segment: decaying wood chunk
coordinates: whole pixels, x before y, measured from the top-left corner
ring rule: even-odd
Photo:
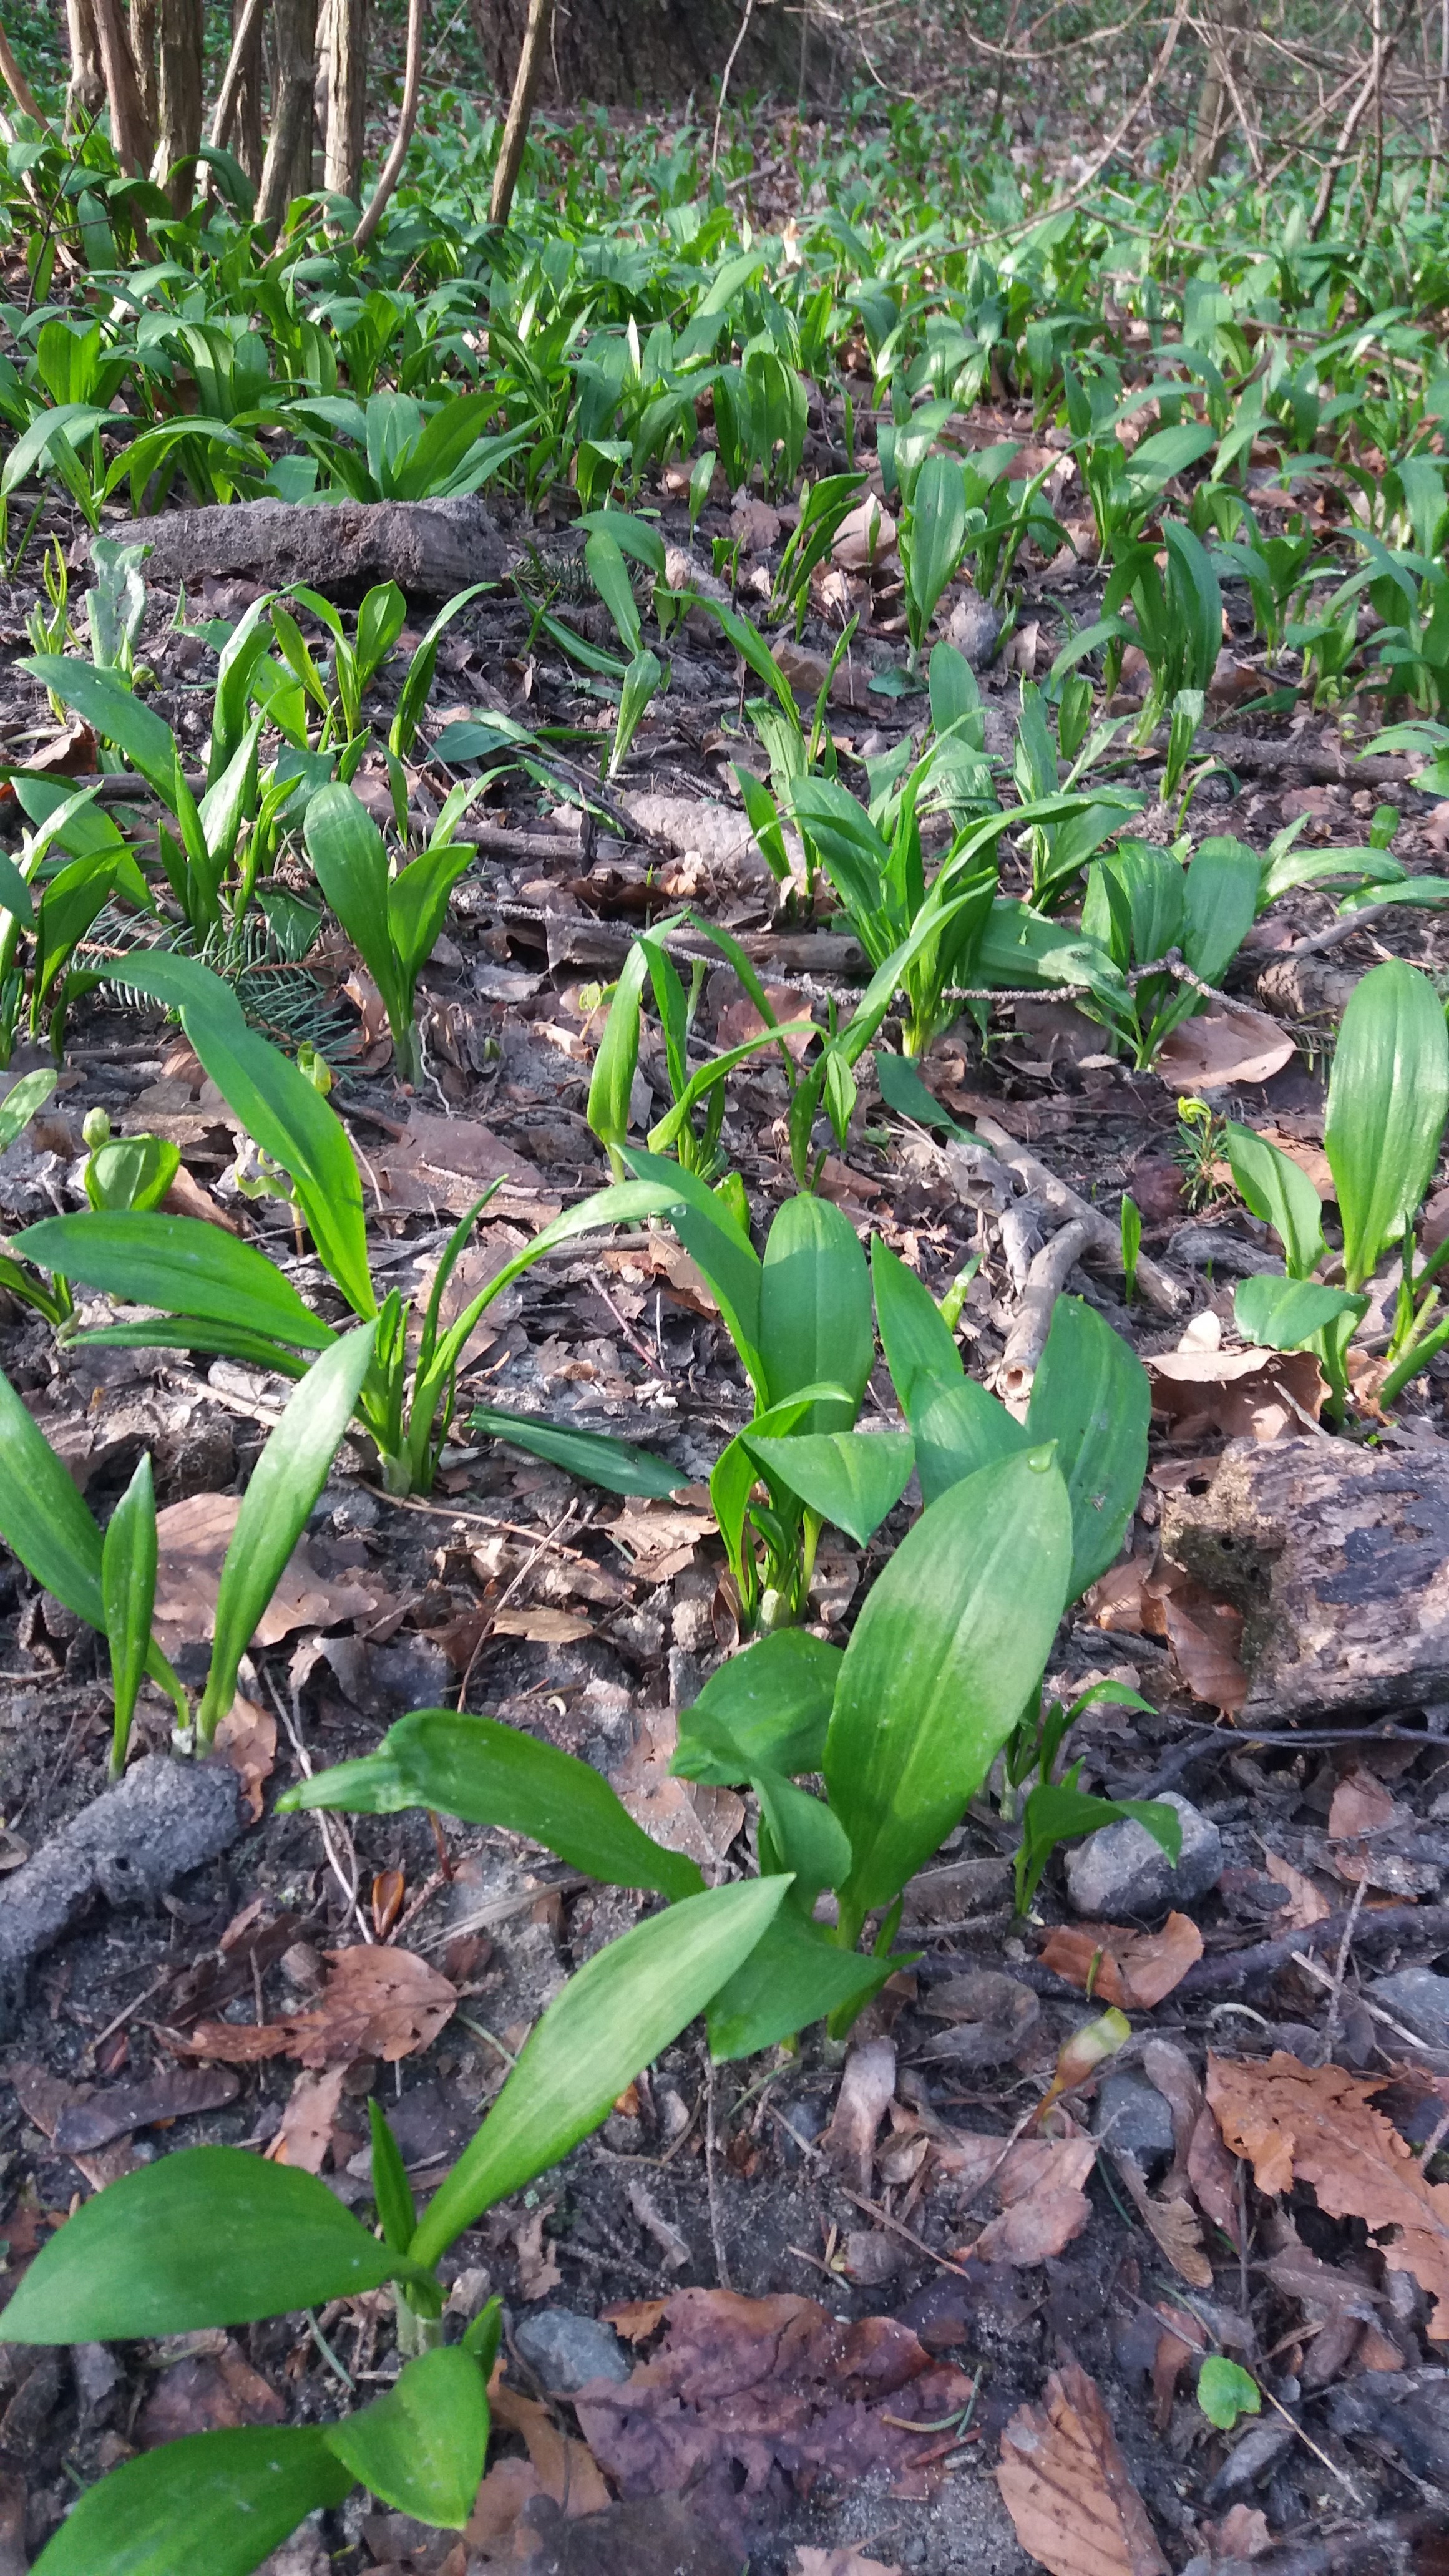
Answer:
[[[1186,1492],[1163,1496],[1162,1547],[1168,1558],[1244,1612],[1242,1657],[1251,1685],[1239,1724],[1295,1717],[1349,1717],[1449,1698],[1449,1450],[1439,1445],[1373,1451],[1332,1439],[1230,1443],[1203,1495]]]
[[[144,569],[149,581],[196,587],[205,576],[252,579],[269,589],[300,582],[342,600],[391,578],[410,596],[447,598],[473,582],[501,580],[511,557],[494,519],[474,496],[430,501],[294,505],[272,500],[181,510],[138,521],[127,534],[151,547]]]

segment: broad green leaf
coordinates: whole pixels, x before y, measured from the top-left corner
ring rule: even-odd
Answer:
[[[75,443],[83,440],[99,429],[115,430],[120,424],[117,416],[107,408],[81,402],[68,402],[44,409],[34,417],[8,454],[0,480],[0,495],[8,496],[43,461],[54,462],[57,446],[74,454]]]
[[[138,2339],[254,2320],[365,2292],[398,2275],[399,2263],[319,2181],[297,2169],[222,2145],[171,2152],[86,2200],[32,2262],[6,2312],[10,2341],[41,2344]]]
[[[673,1906],[607,1946],[574,1975],[538,2023],[484,2123],[423,2214],[411,2251],[418,2262],[431,2262],[487,2209],[555,2163],[604,2119],[626,2085],[670,2043],[739,1967],[776,1915],[791,1882],[781,1877],[725,1885]]]
[[[1111,1563],[1120,1549],[1146,1474],[1151,1389],[1142,1363],[1125,1339],[1080,1298],[1061,1296],[1056,1303],[1044,1351],[1034,1379],[1025,1429],[1031,1443],[1055,1441],[1057,1462],[1065,1478],[1072,1512],[1073,1550],[1070,1597],[1076,1600]]]
[[[216,1608],[211,1666],[198,1724],[204,1744],[232,1703],[238,1666],[324,1484],[355,1407],[372,1356],[376,1325],[357,1326],[318,1359],[293,1393],[261,1453],[246,1490],[222,1568]]]
[[[919,1377],[950,1384],[965,1375],[959,1346],[924,1282],[876,1235],[871,1242],[870,1265],[876,1315],[882,1345],[896,1395],[909,1420],[912,1389]]]
[[[914,1062],[881,1049],[875,1059],[877,1082],[885,1105],[897,1114],[956,1137],[970,1134],[929,1093]]]
[[[102,1541],[102,1587],[106,1634],[110,1654],[114,1713],[113,1768],[118,1770],[124,1760],[126,1740],[150,1646],[158,1561],[158,1539],[150,1453],[143,1453],[126,1491],[112,1513]]]
[[[361,954],[391,1013],[398,1008],[398,980],[393,938],[389,918],[389,869],[383,837],[351,787],[334,780],[309,801],[304,824],[304,841],[321,891],[341,926]]]
[[[929,1506],[953,1486],[998,1460],[1018,1453],[1029,1445],[1026,1432],[1005,1407],[978,1382],[963,1375],[946,1381],[918,1375],[905,1408],[915,1441],[917,1470],[924,1502]]]
[[[886,878],[891,853],[879,830],[855,798],[838,782],[817,776],[802,776],[791,785],[791,804],[797,826],[810,841],[835,890],[856,925],[864,925],[880,912],[887,899]]]
[[[1289,1277],[1306,1281],[1326,1255],[1320,1196],[1302,1167],[1265,1138],[1244,1126],[1229,1122],[1224,1131],[1224,1147],[1234,1182],[1251,1215],[1272,1227],[1280,1240]]]
[[[392,2389],[372,2404],[326,2428],[323,2436],[328,2448],[357,2481],[396,2510],[436,2527],[461,2529],[469,2519],[483,2473],[489,2425],[484,2380],[477,2361],[459,2346],[436,2348],[406,2363]]]
[[[402,2154],[381,2105],[375,2095],[368,2098],[373,2196],[386,2243],[396,2255],[405,2256],[410,2248],[417,2221],[416,2207]]]
[[[237,1326],[310,1351],[330,1347],[338,1336],[306,1306],[283,1274],[256,1249],[202,1220],[163,1214],[103,1210],[43,1220],[14,1239],[14,1248],[36,1264],[81,1281],[123,1301]]]
[[[416,1712],[394,1723],[376,1753],[318,1774],[287,1793],[281,1804],[288,1810],[326,1808],[378,1814],[418,1807],[527,1836],[595,1879],[607,1883],[655,1890],[672,1898],[692,1897],[704,1885],[694,1862],[655,1843],[631,1818],[614,1791],[592,1765],[501,1721],[439,1709]]]
[[[841,1948],[790,1903],[783,1905],[757,1946],[710,2001],[707,2022],[711,2054],[716,2062],[754,2055],[789,2038],[830,2012],[864,2005],[902,1964],[901,1958],[868,1956]]]
[[[249,1027],[230,988],[197,961],[181,954],[131,951],[125,960],[124,983],[180,1011],[185,1032],[206,1070],[255,1142],[290,1174],[319,1255],[354,1311],[366,1319],[377,1312],[369,1268],[360,1174],[346,1132],[325,1099],[289,1059]]]
[[[639,614],[627,565],[616,538],[609,529],[595,529],[585,540],[585,565],[595,589],[609,611],[621,640],[632,658],[641,650],[641,632]]]
[[[945,588],[955,574],[964,550],[968,526],[964,475],[960,460],[946,455],[928,455],[919,471],[907,520],[903,523],[901,548],[908,591],[923,633]]]
[[[476,854],[470,843],[444,838],[404,866],[389,887],[387,902],[388,924],[401,975],[406,979],[407,1005],[411,1009],[411,984],[431,955],[441,933],[453,887],[472,864]]]
[[[1358,1320],[1368,1310],[1367,1296],[1326,1286],[1312,1280],[1268,1273],[1256,1275],[1238,1282],[1234,1296],[1235,1321],[1245,1342],[1286,1352],[1302,1348],[1341,1316],[1350,1313]]]
[[[802,1912],[809,1912],[822,1888],[844,1884],[850,1870],[851,1848],[842,1826],[823,1799],[800,1787],[778,1771],[761,1768],[752,1779],[760,1801],[763,1832],[774,1847],[770,1867],[790,1872],[795,1880],[790,1903]]]
[[[734,1222],[723,1202],[692,1174],[662,1157],[628,1146],[622,1149],[622,1160],[639,1181],[652,1183],[669,1194],[664,1204],[671,1226],[705,1277],[761,1405],[771,1402],[761,1350],[761,1264],[743,1230]],[[833,1368],[824,1374],[835,1377],[840,1373]]]
[[[37,654],[17,664],[86,720],[104,739],[116,744],[174,812],[179,766],[178,747],[169,725],[116,677],[74,656]]]
[[[564,1468],[576,1477],[614,1493],[664,1498],[691,1482],[690,1474],[639,1446],[608,1435],[579,1430],[490,1407],[478,1407],[469,1418],[469,1427]]]
[[[43,1589],[91,1626],[105,1632],[105,1614],[102,1587],[102,1540],[100,1531],[73,1480],[7,1378],[0,1373],[0,1535]]]
[[[1329,1085],[1324,1143],[1334,1180],[1344,1235],[1344,1270],[1347,1286],[1357,1290],[1371,1277],[1385,1251],[1396,1244],[1413,1221],[1433,1173],[1449,1107],[1449,1041],[1443,1007],[1426,975],[1398,959],[1373,968],[1357,985],[1344,1012]]]
[[[1216,985],[1253,923],[1262,865],[1257,853],[1230,836],[1215,836],[1202,841],[1187,870],[1184,889],[1186,914],[1183,936],[1183,954],[1188,965],[1204,981]]]
[[[870,1283],[864,1255],[849,1219],[829,1201],[803,1192],[782,1205],[771,1226],[760,1274],[760,1343],[770,1404],[779,1404],[807,1386],[828,1379],[843,1385],[853,1402],[819,1401],[802,1420],[801,1431],[841,1431],[851,1426],[873,1364],[875,1351]]]
[[[844,1658],[842,1650],[804,1632],[786,1629],[766,1635],[711,1674],[697,1700],[680,1712],[677,1749],[670,1766],[673,1774],[719,1785],[738,1785],[765,1767],[788,1776],[818,1771],[822,1765],[829,1719]]]
[[[1062,1841],[1081,1837],[1120,1821],[1136,1821],[1153,1838],[1175,1866],[1181,1852],[1182,1822],[1177,1809],[1165,1801],[1114,1800],[1095,1797],[1075,1787],[1075,1771],[1069,1780],[1037,1784],[1026,1799],[1022,1813],[1022,1829],[1029,1881],[1034,1884],[1052,1850]]]
[[[632,1091],[637,1065],[641,999],[650,964],[647,949],[636,939],[630,948],[615,985],[604,1028],[598,1044],[587,1103],[587,1120],[592,1131],[611,1153],[624,1143],[629,1128]]]
[[[31,1119],[45,1104],[56,1088],[57,1073],[42,1067],[22,1076],[12,1084],[0,1105],[0,1152],[5,1151],[17,1139]]]
[[[258,2427],[186,2436],[133,2459],[86,2489],[35,2564],[34,2576],[178,2576],[178,2570],[205,2571],[205,2576],[250,2576],[311,2512],[342,2503],[355,2481],[329,2449],[319,2429]]]
[[[844,1431],[774,1438],[743,1434],[743,1443],[772,1478],[776,1478],[812,1510],[864,1545],[903,1494],[914,1464],[914,1443],[908,1434]]]
[[[957,1823],[1037,1686],[1068,1594],[1072,1551],[1071,1510],[1065,1482],[1050,1453],[1026,1449],[953,1486],[923,1513],[874,1584],[852,1634],[836,1694],[823,1765],[831,1802],[851,1841],[855,1861],[846,1899],[853,1914],[891,1902]]]

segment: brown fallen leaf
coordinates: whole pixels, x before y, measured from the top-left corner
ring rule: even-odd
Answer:
[[[1041,1963],[1097,2000],[1129,2010],[1148,2010],[1164,1999],[1203,1953],[1203,1939],[1197,1927],[1188,1917],[1173,1911],[1160,1932],[1152,1935],[1109,1924],[1064,1925],[1054,1930],[1040,1953]]]
[[[237,1236],[242,1230],[206,1188],[201,1185],[183,1163],[179,1168],[161,1205],[163,1212],[198,1219]]]
[[[719,1864],[745,1824],[745,1801],[734,1791],[672,1777],[669,1766],[677,1744],[678,1714],[671,1710],[650,1710],[647,1724],[640,1723],[634,1744],[610,1782],[634,1821],[669,1849],[682,1852],[702,1866]]]
[[[1219,2523],[1203,2523],[1198,2527],[1213,2560],[1250,2561],[1264,2554],[1272,2545],[1272,2534],[1263,2510],[1239,2502],[1233,2505]]]
[[[543,2232],[545,2219],[554,2205],[550,2203],[521,2217],[513,2228],[513,2240],[518,2262],[520,2292],[525,2301],[532,2302],[548,2295],[560,2285],[561,2275],[553,2242],[545,2240]]]
[[[1241,2169],[1228,2154],[1213,2108],[1205,2102],[1194,2127],[1188,2151],[1187,2175],[1195,2197],[1205,2216],[1221,2229],[1237,2251],[1242,2252],[1242,2216],[1238,2192],[1238,2179]]]
[[[240,1512],[240,1496],[202,1493],[167,1507],[157,1514],[158,1566],[154,1624],[159,1644],[172,1658],[180,1646],[212,1638],[221,1568]],[[271,1646],[301,1626],[325,1627],[376,1612],[385,1597],[381,1584],[361,1581],[352,1569],[341,1580],[329,1581],[316,1572],[304,1538],[294,1550],[258,1626],[253,1643]]]
[[[38,2065],[23,2062],[10,2067],[7,2075],[28,2118],[52,2141],[63,2115],[89,2103],[93,2089],[89,2084],[74,2084]],[[71,2149],[72,2159],[93,2190],[98,2191],[133,2170],[137,2161],[132,2148],[132,2134],[129,2128],[118,2134],[112,2129],[107,2143],[96,2151]],[[13,2245],[15,2230],[9,2229]]]
[[[1207,2093],[1229,2147],[1251,2161],[1259,2190],[1275,2195],[1289,2191],[1295,2179],[1312,2185],[1320,2205],[1330,2216],[1362,2218],[1379,2243],[1387,2267],[1411,2274],[1436,2302],[1427,2332],[1438,2341],[1449,2337],[1449,2186],[1428,2183],[1411,2149],[1372,2099],[1392,2078],[1357,2078],[1334,2064],[1311,2069],[1284,2052],[1275,2052],[1266,2065],[1208,2056]]]
[[[630,1502],[607,1528],[607,1536],[627,1556],[633,1573],[642,1581],[654,1586],[671,1578],[693,1563],[695,1544],[715,1531],[714,1515],[670,1501]]]
[[[502,1183],[489,1213],[513,1219],[545,1202],[557,1213],[559,1202],[549,1199],[549,1185],[542,1170],[510,1147],[481,1121],[463,1117],[452,1118],[413,1106],[404,1136],[371,1157],[384,1203],[392,1211],[444,1211],[462,1216],[490,1182]]]
[[[1212,2289],[1213,2269],[1204,2251],[1201,2230],[1196,2214],[1184,2197],[1155,2198],[1149,2193],[1142,2170],[1132,2156],[1118,2151],[1113,2161],[1144,2223],[1168,2262],[1189,2285],[1200,2290]]]
[[[894,2095],[897,2063],[895,2045],[883,2036],[856,2043],[849,2049],[832,2120],[820,2138],[820,2150],[845,2173],[847,2180],[862,2196],[869,2196],[876,2136]]]
[[[1020,2139],[963,2135],[933,2145],[938,2167],[968,2203],[990,2188],[999,2203],[1001,2214],[989,2220],[972,2244],[957,2248],[957,2259],[1031,2264],[1057,2256],[1086,2227],[1091,2213],[1084,2186],[1096,2159],[1096,2141],[1086,2137]]]
[[[142,2451],[153,2449],[186,2435],[282,2422],[287,2410],[284,2402],[224,2333],[217,2335],[217,2349],[192,2354],[164,2372],[156,2382],[135,2423],[131,2438]]]
[[[663,2322],[669,2305],[668,2298],[660,2297],[614,2303],[600,2312],[604,2321],[613,2325],[620,2337],[631,2344],[649,2340]]]
[[[1157,1070],[1170,1089],[1179,1093],[1232,1084],[1262,1085],[1293,1058],[1295,1040],[1276,1019],[1257,1011],[1235,1010],[1218,1013],[1208,1011],[1181,1024],[1164,1041],[1157,1056]]]
[[[221,2069],[168,2069],[149,2079],[110,2087],[72,2101],[58,2112],[51,2133],[55,2146],[66,2153],[92,2152],[136,2130],[222,2108],[235,2098],[239,2085],[236,2076]]]
[[[604,2509],[610,2500],[609,2489],[587,2444],[564,2434],[547,2406],[508,2387],[496,2374],[488,2394],[492,2419],[501,2431],[521,2435],[543,2491],[577,2519]]]
[[[807,2492],[822,2476],[854,2488],[873,2476],[894,2494],[928,2497],[942,2476],[940,2436],[909,2429],[934,2424],[965,2407],[972,2383],[962,2372],[932,2359],[913,2331],[895,2319],[876,2315],[845,2324],[811,2299],[784,2295],[757,2300],[726,2291],[682,2290],[668,2304],[663,2346],[621,2385],[596,2382],[574,2400],[578,2419],[600,2468],[629,2496],[688,2494],[693,2511],[742,2557],[778,2527],[784,2479],[793,2479]]]
[[[270,2160],[316,2175],[320,2174],[331,2143],[332,2131],[340,2110],[345,2067],[339,2065],[320,2074],[299,2074],[284,2110],[281,2126],[267,2153]]]
[[[832,559],[837,566],[846,571],[868,571],[894,549],[897,536],[896,523],[874,495],[870,495],[842,521],[832,544]]]
[[[27,772],[53,777],[85,777],[96,771],[99,754],[97,738],[91,727],[83,722],[74,722],[67,730],[33,749],[22,763]],[[0,785],[0,806],[16,801],[16,791],[8,777]]]
[[[1361,1766],[1357,1767],[1338,1782],[1333,1792],[1328,1821],[1328,1833],[1333,1840],[1351,1838],[1380,1831],[1401,1818],[1401,1811],[1384,1784]]]
[[[1364,2329],[1374,2329],[1384,2302],[1381,2294],[1343,2265],[1325,2263],[1302,2242],[1287,2210],[1273,2212],[1271,2241],[1275,2249],[1262,2268],[1280,2294],[1300,2306],[1305,2328],[1305,2350],[1294,2374],[1305,2388],[1322,2389],[1338,2379],[1357,2350],[1361,2367],[1385,2367],[1381,2362],[1362,2363]],[[1386,2366],[1392,2370],[1403,2368],[1403,2355],[1390,2345],[1393,2358]]]
[[[582,1614],[546,1605],[511,1605],[498,1611],[492,1619],[493,1634],[517,1637],[533,1642],[560,1645],[578,1641],[593,1634],[592,1622]]]
[[[730,526],[732,535],[742,540],[743,550],[748,553],[767,552],[778,543],[781,535],[781,520],[779,514],[767,504],[751,495],[737,502],[731,513]]]
[[[277,1720],[271,1712],[239,1693],[217,1727],[213,1748],[215,1756],[229,1764],[238,1774],[247,1811],[253,1824],[260,1820],[263,1810],[262,1788],[274,1769],[277,1743]]]
[[[1003,2431],[997,2483],[1023,2548],[1054,2576],[1168,2576],[1168,2564],[1155,2539],[1142,2499],[1133,2485],[1099,2389],[1076,2363],[1067,2363],[1048,2378],[1045,2407],[1022,2406]]]
[[[1326,1918],[1333,1910],[1329,1901],[1309,1878],[1276,1853],[1263,1846],[1263,1858],[1265,1873],[1288,1892],[1289,1904],[1277,1912],[1273,1920],[1286,1930],[1301,1931]]]
[[[333,1967],[318,2007],[272,2024],[250,2025],[201,2020],[186,2034],[168,2031],[165,2044],[176,2054],[238,2065],[285,2055],[312,2069],[346,2065],[363,2056],[376,2056],[391,2064],[431,2043],[456,2009],[457,1993],[449,1981],[416,1954],[396,1948],[363,1944],[324,1954]]]
[[[1169,1422],[1174,1440],[1186,1445],[1214,1435],[1263,1441],[1302,1434],[1304,1412],[1317,1421],[1326,1390],[1319,1363],[1312,1352],[1278,1353],[1254,1349],[1241,1352],[1189,1348],[1157,1355],[1147,1362],[1155,1412]]]

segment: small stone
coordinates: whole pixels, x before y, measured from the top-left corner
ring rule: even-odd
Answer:
[[[514,2332],[518,2350],[552,2395],[571,2396],[592,2380],[602,2378],[622,2383],[630,2377],[632,2365],[615,2331],[597,2319],[558,2308],[521,2320]]]
[[[1226,1863],[1219,1829],[1177,1792],[1165,1791],[1160,1802],[1174,1807],[1182,1822],[1182,1848],[1176,1868],[1170,1865],[1166,1853],[1134,1818],[1104,1827],[1071,1850],[1065,1863],[1068,1891],[1073,1908],[1083,1916],[1110,1922],[1159,1914],[1167,1907],[1189,1904],[1215,1887]]]
[[[972,668],[983,668],[994,658],[1002,624],[1001,612],[969,587],[952,608],[947,627],[947,639],[960,652]]]
[[[1166,2099],[1146,2077],[1130,2069],[1109,2073],[1098,2090],[1092,2133],[1111,2149],[1128,2154],[1148,2172],[1173,2153],[1175,2143],[1171,2109]]]
[[[1372,2000],[1418,2035],[1429,2047],[1449,2052],[1449,1979],[1423,1967],[1408,1967],[1376,1980],[1368,1991]]]

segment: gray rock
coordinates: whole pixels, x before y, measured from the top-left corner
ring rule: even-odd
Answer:
[[[984,668],[995,656],[1002,625],[1001,612],[969,587],[952,608],[947,627],[947,638],[973,668]]]
[[[553,2395],[571,2396],[591,2381],[602,2378],[622,2383],[630,2377],[632,2365],[619,2339],[610,2326],[582,2314],[556,2308],[523,2320],[514,2331],[518,2351]]]
[[[1369,1990],[1371,1999],[1412,2030],[1432,2049],[1449,2052],[1449,1979],[1423,1967],[1408,1967],[1376,1980]]]
[[[1098,2091],[1092,2133],[1112,2149],[1130,2155],[1148,2171],[1174,2152],[1174,2134],[1171,2110],[1167,2100],[1145,2076],[1131,2069],[1109,2073]]]
[[[1070,1903],[1080,1915],[1111,1921],[1158,1914],[1168,1906],[1188,1904],[1216,1886],[1226,1859],[1217,1827],[1178,1793],[1169,1789],[1161,1801],[1177,1810],[1182,1822],[1182,1851],[1175,1869],[1159,1845],[1134,1818],[1103,1828],[1072,1849],[1065,1862]]]

